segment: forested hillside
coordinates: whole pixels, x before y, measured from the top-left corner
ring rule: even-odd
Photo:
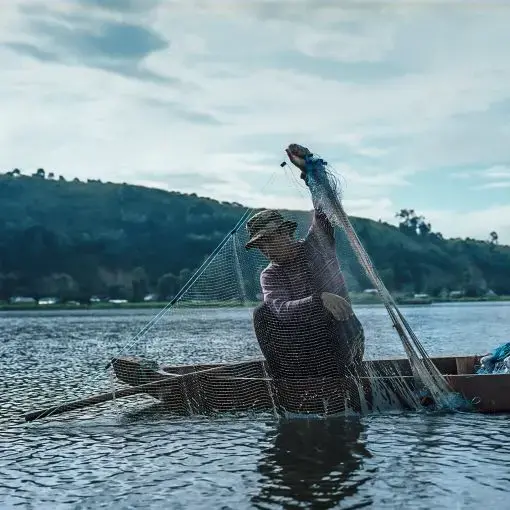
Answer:
[[[58,179],[40,169],[32,176],[23,176],[17,170],[0,176],[0,301],[15,295],[38,297],[56,296],[64,300],[88,300],[92,295],[139,301],[149,292],[159,293],[163,298],[173,295],[238,221],[245,209],[241,204],[221,203],[210,199],[130,185]],[[446,240],[411,210],[402,210],[400,228],[366,219],[352,218],[355,228],[389,289],[393,291],[425,292],[435,295],[450,290],[461,290],[474,297],[491,289],[498,294],[510,294],[510,248],[497,245],[497,233],[492,233],[492,241]],[[370,285],[353,266],[349,268],[351,290],[360,290]],[[309,213],[302,212],[303,219],[309,220]],[[255,292],[258,281],[249,286]]]

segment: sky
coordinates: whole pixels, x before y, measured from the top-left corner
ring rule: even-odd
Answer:
[[[0,172],[18,168],[30,174],[40,167],[65,177],[130,183],[196,194],[250,206],[310,209],[310,198],[289,168],[279,167],[288,143],[301,143],[326,159],[341,177],[344,204],[348,214],[396,223],[395,212],[410,207],[429,220],[433,229],[448,237],[487,238],[494,229],[502,243],[510,242],[510,2],[435,1],[431,0],[388,2],[300,0],[215,1],[173,0],[3,0],[0,21],[1,114],[0,143]]]

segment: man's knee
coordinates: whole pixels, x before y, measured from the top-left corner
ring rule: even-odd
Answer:
[[[261,303],[254,309],[253,314],[253,322],[255,331],[257,336],[261,336],[266,337],[269,335],[274,334],[282,328],[278,321],[276,316],[270,308],[266,303]]]
[[[266,303],[260,303],[260,304],[256,306],[253,312],[253,320],[254,324],[259,324],[263,322],[266,318],[268,314],[269,310],[269,308]]]
[[[281,373],[280,365],[281,357],[278,351],[278,342],[274,339],[279,335],[275,329],[276,318],[266,303],[261,303],[253,310],[253,324],[257,341],[268,366],[269,373],[273,376],[277,376]]]

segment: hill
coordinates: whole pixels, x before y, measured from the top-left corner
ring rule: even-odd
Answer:
[[[16,295],[39,297],[56,295],[62,299],[88,300],[93,295],[138,301],[148,292],[172,295],[234,226],[246,209],[240,204],[220,202],[206,198],[124,184],[57,180],[40,170],[33,176],[22,176],[17,172],[0,175],[0,301]],[[450,290],[461,290],[469,296],[477,296],[491,289],[498,294],[510,294],[510,247],[469,239],[445,239],[411,211],[403,210],[400,228],[363,218],[352,218],[353,225],[389,289],[398,292],[424,292],[434,295]],[[353,264],[348,265],[350,290],[361,290],[370,285]],[[296,215],[308,221],[310,213],[297,211]],[[258,281],[249,287],[255,293]]]

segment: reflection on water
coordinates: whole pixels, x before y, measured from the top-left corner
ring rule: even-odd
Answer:
[[[74,509],[121,508],[191,509],[300,508],[450,509],[454,508],[478,510],[482,504],[490,508],[507,508],[510,483],[509,416],[493,416],[404,414],[328,420],[291,420],[278,423],[268,416],[230,416],[214,418],[173,419],[166,414],[153,409],[128,420],[103,413],[58,424],[42,423],[20,431],[3,431],[0,465],[0,508],[70,508]]]
[[[178,419],[164,412],[151,398],[139,396],[90,408],[27,425],[22,422],[22,412],[110,389],[110,382],[103,367],[150,318],[153,312],[107,312],[97,313],[0,313],[0,360],[3,364],[0,391],[0,508],[75,509],[119,508],[206,509],[289,508],[464,509],[507,508],[510,483],[510,416],[399,414],[322,421],[292,420],[277,422],[271,415],[247,415]],[[247,310],[180,311],[161,320],[138,351],[150,358],[171,363],[247,359],[257,354]],[[406,309],[406,316],[430,354],[483,353],[510,339],[510,304],[472,305],[419,307]],[[401,348],[383,309],[366,307],[358,310],[367,330],[367,351],[371,357],[401,355]]]
[[[313,504],[318,508],[332,508],[345,499],[355,496],[360,486],[368,480],[368,474],[362,471],[363,458],[371,456],[360,436],[364,427],[358,419],[333,419],[331,420],[285,420],[276,425],[276,431],[271,431],[267,434],[270,439],[270,446],[263,450],[261,459],[258,464],[258,469],[262,476],[260,492],[251,499],[253,503],[262,507],[276,501],[283,505],[300,504],[308,507]]]

